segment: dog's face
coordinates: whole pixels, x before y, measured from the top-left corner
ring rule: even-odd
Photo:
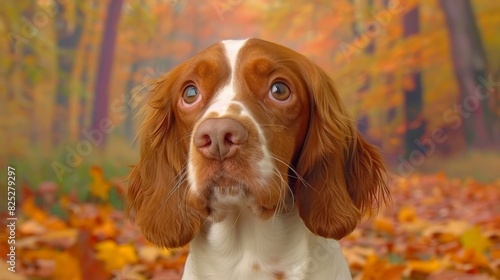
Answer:
[[[169,247],[180,246],[190,241],[200,228],[205,219],[215,222],[223,220],[226,212],[235,207],[248,207],[258,218],[265,219],[296,206],[307,227],[314,233],[328,238],[340,238],[352,231],[366,209],[372,207],[374,200],[385,200],[387,196],[383,167],[378,152],[360,137],[353,122],[342,104],[331,80],[324,72],[302,55],[279,45],[256,39],[240,41],[225,41],[212,46],[173,70],[156,84],[143,108],[144,120],[140,127],[141,159],[130,175],[130,188],[127,195],[127,208],[135,213],[137,223],[147,238],[157,244]]]
[[[207,73],[215,73],[225,66],[227,72],[219,84],[212,89],[204,86],[202,80],[207,77],[198,73],[190,75],[191,79],[178,102],[178,110],[196,117],[186,125],[190,138],[188,144],[187,173],[190,205],[215,221],[223,219],[227,208],[243,204],[251,209],[255,215],[264,218],[283,210],[292,195],[289,186],[289,173],[293,168],[304,142],[309,121],[310,107],[306,83],[302,77],[297,64],[294,60],[298,55],[284,49],[277,49],[275,53],[270,53],[268,49],[274,46],[266,42],[249,40],[249,42],[241,41],[228,41],[209,49],[199,57],[196,69],[202,68]],[[212,52],[224,52],[221,48],[225,49],[225,57],[217,61],[209,61]]]

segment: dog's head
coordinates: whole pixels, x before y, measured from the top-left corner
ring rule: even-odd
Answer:
[[[360,136],[352,119],[342,103],[331,79],[320,68],[305,57],[285,47],[257,39],[225,41],[214,45],[172,70],[155,84],[142,110],[143,120],[140,126],[141,158],[130,174],[130,182],[127,197],[127,210],[133,212],[137,223],[146,237],[154,243],[166,247],[177,247],[187,243],[198,233],[205,218],[215,222],[223,220],[226,212],[233,207],[248,207],[258,217],[265,219],[296,206],[306,226],[314,233],[323,237],[339,239],[351,232],[367,209],[375,207],[389,198],[384,169],[379,152]]]

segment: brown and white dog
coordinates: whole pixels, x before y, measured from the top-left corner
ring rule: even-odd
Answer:
[[[143,118],[139,134],[141,149],[140,161],[130,173],[127,197],[127,209],[146,238],[158,246],[177,247],[190,243],[190,252],[182,279],[220,280],[225,279],[297,279],[351,279],[350,272],[337,241],[352,231],[368,209],[375,208],[390,199],[385,172],[379,152],[362,138],[337,93],[332,80],[316,65],[302,55],[282,46],[258,39],[223,41],[210,47],[174,69],[155,84],[143,108]]]

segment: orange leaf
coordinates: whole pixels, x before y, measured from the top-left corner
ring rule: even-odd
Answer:
[[[402,279],[403,273],[405,270],[406,269],[405,266],[401,265],[395,265],[389,267],[384,270],[379,279],[390,280],[398,280]]]
[[[34,220],[42,224],[45,222],[48,216],[42,209],[38,208],[38,207],[35,202],[34,197],[28,197],[24,202],[22,206],[23,210],[23,211],[27,216],[32,218]]]
[[[90,193],[95,197],[99,198],[103,200],[108,200],[109,192],[111,185],[108,181],[105,180],[102,169],[99,167],[93,166],[90,170],[90,174],[92,178],[92,183],[90,187]]]
[[[476,265],[482,267],[487,267],[488,265],[488,261],[485,256],[481,253],[477,252],[475,249],[471,248],[466,248],[466,249],[459,253],[453,256],[453,261],[464,264],[471,264]]]
[[[417,217],[415,209],[413,207],[405,206],[401,208],[398,213],[398,218],[399,222],[404,223],[412,223],[416,221],[417,219]]]
[[[443,265],[440,261],[436,259],[432,259],[432,260],[425,261],[417,260],[411,260],[408,262],[408,266],[411,270],[424,273],[429,274],[438,270],[442,268],[444,266]]]
[[[106,220],[101,224],[92,229],[92,233],[93,235],[98,236],[104,239],[107,238],[112,238],[116,236],[117,230],[116,232],[116,227],[114,222],[110,220]]]
[[[394,225],[393,221],[387,218],[381,217],[377,217],[374,222],[374,227],[377,231],[384,232],[391,234],[394,234]]]
[[[380,259],[375,255],[373,254],[368,256],[363,272],[363,276],[362,278],[363,280],[380,279],[380,275],[387,264],[387,260]]]
[[[493,259],[497,259],[500,260],[500,248],[496,248],[498,249],[494,249],[491,251],[491,255]]]

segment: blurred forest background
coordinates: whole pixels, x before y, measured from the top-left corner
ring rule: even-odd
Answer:
[[[86,183],[79,171],[88,170],[90,165],[97,162],[113,175],[122,174],[137,158],[132,102],[144,92],[136,89],[152,78],[158,77],[207,46],[226,38],[259,37],[285,45],[306,55],[325,69],[335,79],[340,93],[358,122],[361,132],[382,149],[395,172],[405,177],[417,170],[426,171],[443,170],[455,176],[472,176],[486,180],[494,178],[500,165],[500,2],[492,0],[450,1],[426,0],[258,1],[231,0],[201,1],[110,0],[106,1],[19,0],[2,2],[0,12],[1,83],[0,124],[3,129],[0,156],[2,164],[14,164],[22,170],[21,178],[34,184],[44,180],[55,180],[68,187]]]
[[[158,77],[207,46],[226,38],[259,37],[285,45],[306,55],[325,69],[335,80],[341,95],[358,121],[361,132],[382,149],[395,172],[405,176],[417,171],[443,170],[455,176],[471,176],[487,180],[494,178],[500,165],[500,102],[499,94],[500,72],[500,2],[492,0],[449,1],[423,0],[261,1],[228,0],[200,1],[111,0],[105,1],[19,0],[2,2],[0,12],[1,83],[0,124],[4,132],[1,140],[0,163],[17,165],[22,171],[21,178],[33,184],[46,180],[54,180],[68,188],[86,184],[80,172],[97,162],[112,175],[124,174],[137,157],[132,101],[144,91],[135,90],[150,79]]]
[[[462,184],[447,178],[461,178],[467,187],[474,181],[497,185],[489,194],[479,199],[497,198],[500,173],[500,0],[299,0],[281,1],[259,0],[164,1],[158,0],[7,0],[0,3],[0,165],[4,171],[8,165],[15,167],[19,201],[27,215],[26,221],[36,221],[36,225],[28,224],[23,234],[30,236],[40,234],[36,229],[53,229],[52,219],[61,222],[54,227],[99,228],[98,232],[90,231],[87,237],[77,234],[76,244],[107,240],[113,234],[107,217],[122,206],[121,196],[126,184],[122,178],[138,158],[133,104],[145,93],[144,85],[210,45],[224,39],[258,37],[287,46],[311,58],[334,78],[341,96],[358,122],[360,131],[383,151],[394,174],[419,186],[445,181],[444,185]],[[421,212],[409,209],[394,213],[394,221],[405,222]],[[89,226],[71,215],[83,212],[95,213]],[[118,243],[105,247],[110,255],[129,252]],[[108,272],[115,269],[132,262],[131,257],[118,265],[107,266]],[[69,207],[92,207],[81,202],[101,205],[91,211]],[[415,174],[436,174],[430,181]],[[2,172],[0,178],[5,182],[6,173]],[[381,231],[387,230],[383,221]],[[6,190],[0,190],[3,198]]]

